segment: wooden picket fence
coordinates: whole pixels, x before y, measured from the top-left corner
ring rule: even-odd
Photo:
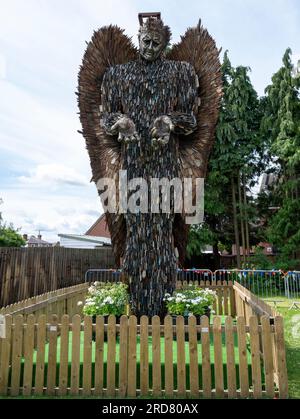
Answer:
[[[248,398],[275,397],[286,398],[288,394],[283,329],[283,318],[276,317],[272,326],[267,316],[262,316],[260,326],[256,316],[251,316],[247,327],[244,317],[238,317],[235,323],[230,315],[225,318],[225,324],[221,324],[221,317],[215,317],[211,326],[207,317],[202,317],[199,325],[194,317],[190,317],[186,326],[183,317],[178,316],[174,326],[172,317],[167,316],[162,325],[159,317],[142,317],[139,324],[135,316],[123,316],[117,325],[115,316],[111,316],[105,325],[103,317],[97,317],[96,323],[92,325],[92,318],[75,315],[72,319],[67,315],[63,316],[61,322],[57,322],[57,316],[53,316],[51,322],[47,322],[46,315],[41,315],[37,320],[33,314],[28,316],[26,324],[22,315],[5,317],[5,339],[0,339],[0,396],[24,396],[39,395],[58,396],[86,396],[132,398],[142,396],[163,397]],[[275,376],[278,376],[278,389],[275,385]],[[259,351],[261,339],[263,351]],[[91,339],[94,332],[95,342]]]
[[[244,317],[248,326],[250,317],[254,315],[257,316],[259,323],[262,316],[267,316],[272,319],[280,315],[277,311],[262,300],[257,296],[244,287],[240,283],[235,282],[232,288],[234,294],[236,315]]]
[[[55,313],[58,317],[59,322],[63,314],[67,314],[71,317],[77,314],[81,314],[81,309],[77,305],[80,301],[84,303],[89,285],[88,283],[83,283],[75,286],[57,290],[13,304],[4,308],[0,309],[0,315],[8,314],[15,316],[20,314],[24,315],[26,321],[26,316],[33,314],[37,317],[42,314],[47,314],[47,319]],[[234,318],[236,314],[235,301],[235,295],[232,282],[202,282],[193,282],[192,285],[202,288],[206,288],[213,289],[217,295],[213,309],[215,314],[222,315],[230,315]],[[176,287],[178,289],[186,288],[188,283],[178,281]]]
[[[276,312],[239,284],[216,282],[200,282],[193,285],[215,289],[217,296],[214,306],[215,315],[211,325],[205,316],[199,322],[193,317],[189,318],[189,324],[185,326],[183,317],[178,316],[175,325],[169,316],[161,323],[160,317],[142,318],[139,323],[135,316],[122,317],[120,324],[116,324],[116,320],[112,315],[106,325],[104,317],[98,317],[94,325],[90,317],[83,317],[78,301],[85,301],[88,283],[56,291],[18,303],[0,310],[0,315],[5,315],[5,338],[0,339],[0,395],[23,396],[37,395],[66,396],[137,397],[141,396],[164,397],[246,398],[277,397],[284,398],[288,397],[287,373],[285,355],[283,320]],[[186,283],[178,282],[177,288],[187,287]]]
[[[25,322],[26,322],[28,315],[34,314],[36,320],[40,315],[45,314],[47,321],[51,319],[53,314],[57,314],[59,321],[65,313],[72,317],[77,314],[81,314],[82,310],[78,305],[79,301],[85,302],[87,291],[90,284],[81,284],[69,288],[61,289],[37,296],[11,305],[0,309],[0,315],[10,315],[14,318],[18,315],[22,314]]]

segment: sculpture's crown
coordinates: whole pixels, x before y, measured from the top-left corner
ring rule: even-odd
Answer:
[[[166,43],[166,45],[170,42],[171,36],[172,35],[169,26],[164,25],[164,24],[161,18],[161,13],[157,12],[155,13],[140,13],[139,15],[140,29],[140,34],[146,32],[150,31],[154,32],[158,32],[163,35]]]

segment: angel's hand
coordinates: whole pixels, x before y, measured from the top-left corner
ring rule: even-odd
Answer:
[[[154,122],[153,126],[151,130],[151,133],[152,143],[154,147],[168,144],[170,137],[171,132],[175,129],[174,125],[170,117],[166,116],[159,116]]]
[[[129,117],[125,116],[121,118],[111,127],[111,132],[114,134],[119,134],[118,139],[119,142],[130,143],[139,141],[139,136],[136,130],[135,124],[134,123]]]

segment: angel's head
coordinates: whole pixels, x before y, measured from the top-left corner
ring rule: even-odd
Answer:
[[[160,57],[166,48],[170,41],[171,37],[171,32],[169,27],[164,25],[163,20],[159,19],[152,18],[150,17],[141,25],[139,33],[139,40],[140,54],[145,60],[150,61],[154,61]]]

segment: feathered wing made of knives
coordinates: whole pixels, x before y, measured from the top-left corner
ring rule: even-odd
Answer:
[[[169,27],[165,26],[158,15],[140,19],[140,51],[136,49],[123,30],[115,26],[104,27],[95,33],[86,50],[80,72],[78,97],[81,121],[92,168],[94,183],[104,178],[114,179],[118,187],[120,181],[119,172],[126,173],[126,180],[143,179],[150,185],[152,179],[205,178],[208,160],[213,144],[222,90],[219,54],[213,39],[201,25],[187,30],[180,43],[167,50],[171,35]],[[140,195],[136,202],[140,211],[106,212],[116,263],[121,267],[130,286],[132,312],[137,315],[163,315],[164,297],[167,292],[172,293],[175,287],[178,266],[184,263],[189,230],[184,213],[174,213],[174,196],[170,197],[170,213],[152,212],[150,196]],[[118,205],[122,198],[117,190],[116,201]],[[134,201],[135,193],[127,196]]]

